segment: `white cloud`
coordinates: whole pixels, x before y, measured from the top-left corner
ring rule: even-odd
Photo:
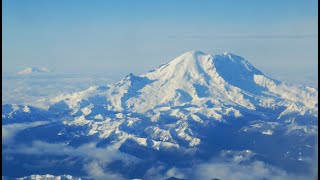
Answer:
[[[99,161],[93,161],[88,164],[84,165],[84,168],[87,173],[90,177],[95,179],[98,180],[112,179],[113,180],[121,180],[125,179],[120,175],[116,174],[112,174],[107,172],[103,169],[102,165],[97,162]]]
[[[106,171],[104,167],[110,163],[116,160],[120,160],[126,164],[124,165],[131,165],[139,160],[136,158],[127,154],[123,153],[118,150],[111,147],[101,148],[97,148],[95,143],[91,143],[85,144],[76,148],[68,146],[67,144],[57,143],[50,143],[39,141],[35,141],[30,145],[16,145],[4,150],[5,153],[12,154],[16,153],[30,155],[67,155],[71,157],[81,157],[84,161],[83,170],[87,173],[90,178],[97,179],[110,179],[117,180],[124,179],[121,175],[113,173]]]
[[[24,129],[38,126],[43,125],[48,123],[48,121],[36,121],[38,122],[26,123],[17,123],[6,125],[2,125],[2,144],[9,144],[13,143],[15,134]]]
[[[255,161],[250,163],[244,164],[237,163],[235,162],[209,161],[194,166],[190,168],[172,168],[168,169],[162,165],[157,167],[153,167],[149,169],[145,175],[145,179],[154,179],[158,180],[173,177],[184,179],[211,179],[215,178],[223,180],[225,179],[232,180],[253,180],[260,179],[285,180],[290,179],[301,180],[316,179],[313,175],[306,176],[293,174],[290,174],[280,169],[266,164],[260,161]]]
[[[28,76],[24,77],[12,75],[2,77],[3,82],[2,93],[3,95],[2,104],[18,104],[31,105],[36,107],[45,108],[47,107],[45,100],[48,98],[52,98],[62,94],[72,93],[87,89],[91,86],[109,84],[115,81],[103,74],[98,76],[93,74],[49,74],[51,75],[46,75]]]
[[[182,179],[187,179],[186,175],[183,173],[183,170],[180,170],[176,168],[172,168],[168,170],[165,175],[168,177],[174,177]]]
[[[247,165],[236,164],[238,163],[213,162],[201,164],[195,167],[195,172],[193,176],[197,177],[200,179],[209,179],[216,178],[220,179],[239,180],[254,180],[263,178],[268,179],[288,179],[289,176],[283,171],[277,169],[270,166],[266,166],[263,162],[257,161],[254,162]]]
[[[288,179],[303,180],[314,179],[315,177],[311,175],[307,176],[293,174],[272,166],[260,161],[246,162],[231,162],[212,160],[200,163],[188,168],[169,167],[168,165],[161,163],[147,170],[143,177],[145,179],[162,180],[170,177],[174,177],[184,179],[213,179],[213,178],[233,180],[252,180],[261,179],[284,180]],[[14,148],[6,149],[4,153],[17,153],[37,155],[67,155],[73,157],[80,157],[84,159],[85,164],[83,165],[83,169],[88,175],[90,177],[94,179],[113,179],[117,180],[124,179],[121,175],[106,171],[107,165],[116,160],[120,160],[126,164],[129,169],[133,165],[141,160],[110,147],[102,148],[97,148],[95,143],[85,144],[76,148],[71,147],[65,144],[59,143],[54,144],[38,141],[34,141],[31,146],[21,145],[14,146]]]

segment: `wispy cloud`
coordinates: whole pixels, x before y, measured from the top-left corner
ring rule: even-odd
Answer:
[[[109,173],[103,169],[103,165],[99,164],[99,162],[97,161],[93,161],[88,164],[84,165],[84,168],[86,172],[87,172],[90,177],[98,180],[101,179],[101,180],[106,179],[118,180],[122,180],[125,179],[125,178],[118,174],[113,173]]]
[[[173,167],[161,162],[146,170],[142,178],[145,179],[162,180],[170,177],[174,177],[184,179],[211,179],[215,178],[233,180],[252,180],[261,179],[284,180],[288,179],[303,180],[314,179],[313,175],[302,175],[289,173],[283,170],[260,161],[249,161],[245,162],[216,160],[215,160],[210,160],[205,162],[199,163],[191,167],[183,168]],[[102,148],[97,148],[95,143],[85,144],[79,147],[71,147],[65,144],[59,143],[50,143],[39,141],[34,141],[31,146],[21,145],[15,146],[9,149],[5,149],[4,152],[9,154],[16,153],[31,155],[67,155],[71,157],[80,157],[84,160],[83,171],[87,173],[88,177],[95,179],[113,179],[118,180],[125,179],[122,175],[106,170],[108,165],[116,160],[120,160],[129,168],[142,161],[141,160],[130,155],[123,153],[116,149],[110,147]]]
[[[302,175],[290,174],[285,171],[260,161],[256,161],[244,163],[229,162],[221,161],[211,161],[198,164],[190,168],[170,168],[168,169],[163,165],[151,168],[146,172],[145,177],[147,179],[154,179],[158,180],[173,177],[184,179],[212,179],[217,178],[217,179],[240,180],[252,180],[261,179],[284,180],[290,179],[303,180],[314,179],[313,175]]]
[[[7,153],[17,153],[35,155],[68,155],[76,157],[82,157],[90,160],[93,159],[99,160],[102,163],[107,163],[111,162],[115,160],[123,160],[127,162],[133,162],[138,160],[132,156],[128,155],[129,154],[122,153],[118,150],[111,147],[103,148],[97,148],[95,143],[90,143],[82,145],[76,148],[67,145],[62,143],[49,143],[41,141],[35,141],[30,145],[17,145],[12,148],[4,150]]]
[[[70,157],[79,157],[84,160],[83,169],[87,174],[90,178],[97,179],[113,179],[117,180],[124,179],[121,175],[107,171],[105,167],[112,162],[117,160],[121,160],[125,165],[129,165],[139,161],[137,158],[121,152],[118,150],[110,147],[104,148],[97,148],[95,143],[91,143],[85,144],[79,147],[75,148],[62,143],[50,143],[39,141],[35,141],[30,145],[17,145],[7,149],[3,150],[6,154],[16,154],[14,153],[29,155],[35,155],[39,156],[44,155],[48,156],[53,155],[66,155]]]
[[[285,171],[279,169],[266,164],[260,161],[255,161],[249,164],[230,163],[222,162],[211,162],[200,164],[195,167],[195,173],[193,173],[193,177],[196,177],[200,179],[207,179],[216,178],[220,179],[239,180],[245,180],[268,179],[278,180],[295,179],[300,179],[302,180],[307,178],[305,177],[300,177],[296,175],[287,174]]]
[[[242,34],[228,34],[224,35],[169,35],[168,38],[171,39],[301,39],[316,38],[319,36],[316,34],[272,34],[254,34],[250,35]]]
[[[35,127],[38,126],[43,125],[49,123],[46,121],[36,121],[38,122],[26,123],[16,123],[8,125],[2,125],[2,144],[10,144],[14,142],[14,137],[18,132],[27,128]]]

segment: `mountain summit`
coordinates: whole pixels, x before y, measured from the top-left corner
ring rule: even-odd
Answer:
[[[249,107],[254,108],[252,104],[244,99],[241,90],[248,91],[246,92],[256,94],[265,88],[259,86],[254,80],[254,77],[260,76],[264,79],[269,79],[263,75],[260,71],[255,68],[247,61],[243,58],[229,53],[225,53],[222,55],[211,56],[200,51],[192,51],[185,53],[166,64],[153,71],[142,76],[154,81],[153,86],[154,89],[162,89],[160,93],[164,95],[159,97],[159,99],[163,99],[164,97],[175,96],[173,93],[186,92],[183,94],[188,94],[192,101],[200,101],[212,99],[218,100],[225,103],[230,100],[234,103]]]

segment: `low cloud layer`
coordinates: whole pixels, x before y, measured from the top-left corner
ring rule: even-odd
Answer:
[[[315,175],[302,175],[290,174],[280,169],[266,164],[260,161],[254,161],[250,163],[244,164],[233,162],[211,161],[196,165],[190,168],[183,168],[185,169],[177,168],[171,168],[166,171],[164,166],[159,166],[151,168],[146,172],[145,177],[147,179],[151,179],[158,180],[165,179],[170,177],[174,177],[184,179],[212,179],[216,178],[220,180],[255,180],[259,179],[272,180],[286,180],[290,179],[301,180],[312,180],[316,179]]]
[[[279,180],[292,179],[296,179],[296,180],[300,179],[302,180],[307,178],[305,177],[301,177],[294,175],[288,174],[284,171],[274,167],[268,165],[260,161],[255,161],[246,165],[238,164],[238,163],[212,162],[201,164],[195,167],[195,172],[193,176],[202,179],[209,179],[216,178],[220,179],[239,180],[247,180],[266,179]]]
[[[79,157],[83,159],[85,163],[83,166],[83,170],[87,173],[90,178],[97,179],[113,179],[115,180],[124,179],[122,176],[117,174],[106,171],[105,168],[108,164],[116,160],[120,160],[127,165],[131,164],[138,161],[138,159],[131,156],[127,154],[123,153],[116,149],[110,147],[104,148],[97,148],[95,143],[91,143],[85,144],[79,147],[75,148],[62,143],[50,143],[39,141],[34,141],[31,146],[23,145],[16,145],[4,150],[4,153],[10,154],[14,154],[37,155],[37,156],[44,155],[66,155],[72,157]]]
[[[89,176],[90,177],[96,179],[105,179],[120,180],[125,179],[125,178],[118,174],[113,173],[109,173],[103,169],[103,165],[99,164],[99,162],[97,161],[93,161],[86,165],[84,165],[85,172],[86,171]]]
[[[5,152],[8,153],[17,153],[33,155],[68,155],[76,157],[82,157],[89,160],[93,159],[97,160],[102,163],[107,163],[111,162],[115,160],[123,160],[128,163],[136,161],[136,159],[129,155],[122,153],[118,150],[110,147],[104,148],[97,148],[95,143],[88,143],[76,148],[74,148],[62,143],[50,143],[39,141],[33,141],[32,146],[22,145],[18,145],[11,149],[6,149]]]
[[[197,164],[189,168],[182,168],[170,167],[165,164],[157,165],[148,169],[142,179],[162,180],[170,177],[174,177],[184,179],[211,179],[216,178],[222,180],[226,179],[231,180],[253,180],[260,179],[285,180],[289,179],[302,180],[315,179],[313,175],[307,176],[302,176],[288,173],[278,168],[271,166],[260,161],[256,161],[244,163],[240,162],[229,162],[213,160],[208,160],[210,161]],[[87,173],[88,177],[95,179],[109,179],[118,180],[125,179],[122,175],[106,171],[107,165],[116,160],[120,160],[125,163],[129,168],[140,160],[130,155],[123,153],[116,149],[110,147],[102,148],[97,148],[95,143],[85,144],[76,148],[60,143],[50,143],[39,141],[34,141],[31,146],[21,145],[11,146],[13,147],[4,151],[9,154],[16,153],[30,155],[67,155],[71,157],[80,157],[84,159],[83,170]]]
[[[13,143],[15,134],[22,130],[29,128],[38,126],[43,125],[49,123],[46,121],[36,121],[38,122],[26,123],[18,123],[7,125],[2,125],[2,144],[9,144]]]

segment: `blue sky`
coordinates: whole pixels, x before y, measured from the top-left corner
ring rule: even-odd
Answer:
[[[291,75],[307,78],[304,73],[308,72],[309,76],[316,76],[318,60],[317,42],[318,34],[317,0],[270,0],[266,1],[248,0],[205,0],[161,0],[156,1],[138,0],[111,0],[107,1],[97,0],[3,0],[3,27],[2,31],[3,59],[3,72],[14,72],[29,66],[45,66],[57,72],[108,72],[116,76],[130,73],[141,74],[156,67],[189,50],[201,50],[207,53],[216,54],[226,51],[235,53],[246,58],[260,70],[277,74],[285,74],[289,77],[295,78]]]

